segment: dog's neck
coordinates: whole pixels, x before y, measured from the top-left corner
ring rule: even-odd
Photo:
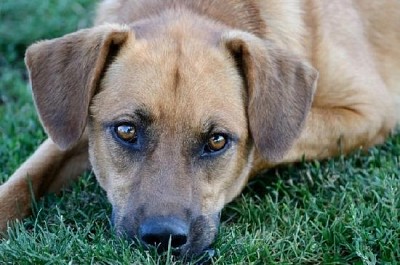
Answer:
[[[130,6],[131,10],[126,10],[122,14],[121,20],[128,24],[152,20],[156,17],[165,17],[167,13],[170,18],[172,13],[178,15],[185,14],[199,17],[210,20],[224,27],[241,30],[252,33],[257,36],[264,38],[267,32],[267,27],[261,15],[258,7],[256,1],[252,0],[231,0],[228,5],[225,1],[206,0],[202,1],[172,0],[141,0],[133,2]]]

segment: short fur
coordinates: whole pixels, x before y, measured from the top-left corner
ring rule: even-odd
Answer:
[[[400,3],[395,0],[374,1],[348,0],[333,1],[299,0],[292,1],[270,0],[193,1],[173,0],[106,0],[100,4],[96,24],[93,28],[78,31],[60,38],[36,43],[27,49],[26,60],[38,113],[49,138],[38,149],[0,188],[0,229],[5,230],[8,221],[24,217],[30,213],[31,201],[29,183],[36,198],[60,188],[89,168],[93,169],[100,184],[106,191],[113,208],[112,218],[117,231],[133,238],[138,236],[141,224],[159,216],[177,218],[189,225],[188,241],[180,247],[181,254],[198,255],[211,244],[216,234],[221,209],[240,193],[250,177],[277,164],[325,158],[382,143],[400,121]],[[122,123],[135,124],[141,146],[135,149],[118,140],[113,133],[113,126]],[[215,133],[229,134],[229,141],[222,153],[205,156],[201,155],[207,139]]]

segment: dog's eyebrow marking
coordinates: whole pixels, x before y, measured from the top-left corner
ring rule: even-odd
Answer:
[[[224,133],[228,135],[233,139],[231,140],[237,141],[239,138],[237,134],[229,130],[219,118],[215,118],[213,119],[209,119],[204,122],[202,126],[202,135],[207,136],[213,133]]]
[[[104,127],[108,127],[113,125],[117,122],[132,122],[140,124],[143,124],[147,126],[155,121],[155,116],[149,111],[143,108],[139,108],[141,109],[133,109],[128,112],[126,110],[122,113],[116,115],[109,120],[104,122],[103,125]]]
[[[141,122],[147,124],[151,124],[155,119],[154,115],[149,111],[143,108],[142,108],[134,111],[135,116],[139,118]]]

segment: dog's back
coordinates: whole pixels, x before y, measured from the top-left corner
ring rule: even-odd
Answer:
[[[359,0],[354,1],[362,14],[362,19],[366,34],[372,51],[376,59],[376,69],[380,74],[388,89],[392,95],[396,105],[397,120],[400,124],[400,48],[400,2],[395,0],[375,1],[368,1]]]
[[[390,96],[384,105],[390,105],[393,101],[395,105],[387,109],[394,109],[393,118],[400,124],[400,74],[400,9],[400,2],[395,0],[373,1],[358,0],[348,1],[305,1],[301,0],[286,2],[275,0],[258,0],[259,4],[263,13],[263,17],[269,27],[270,32],[268,32],[279,45],[290,49],[305,57],[320,71],[320,80],[315,101],[317,105],[321,95],[330,94],[323,89],[329,90],[339,77],[345,79],[348,73],[353,74],[359,72],[361,76],[368,83],[376,82],[376,90],[386,86]],[[385,101],[382,91],[376,91],[379,100]],[[371,72],[371,75],[366,75],[366,72]],[[379,86],[382,81],[385,86]],[[333,64],[333,69],[328,65]],[[349,63],[348,60],[356,60]],[[377,80],[372,80],[372,76]]]

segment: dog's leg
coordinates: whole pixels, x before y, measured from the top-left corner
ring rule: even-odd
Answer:
[[[304,129],[299,137],[282,162],[283,163],[301,161],[304,155],[306,160],[318,159],[322,159],[342,154],[346,154],[358,148],[367,148],[377,144],[383,143],[385,139],[395,127],[395,119],[389,116],[394,112],[389,109],[385,110],[383,106],[377,109],[371,104],[363,109],[359,107],[312,108],[306,120]],[[389,99],[386,107],[390,106]]]
[[[23,163],[17,171],[4,184],[0,186],[0,232],[6,229],[8,221],[24,218],[31,213],[32,199],[37,199],[49,192],[57,192],[64,186],[73,180],[90,167],[88,157],[88,147],[87,138],[83,137],[75,147],[66,151],[61,151],[49,138],[44,142],[27,161]]]

